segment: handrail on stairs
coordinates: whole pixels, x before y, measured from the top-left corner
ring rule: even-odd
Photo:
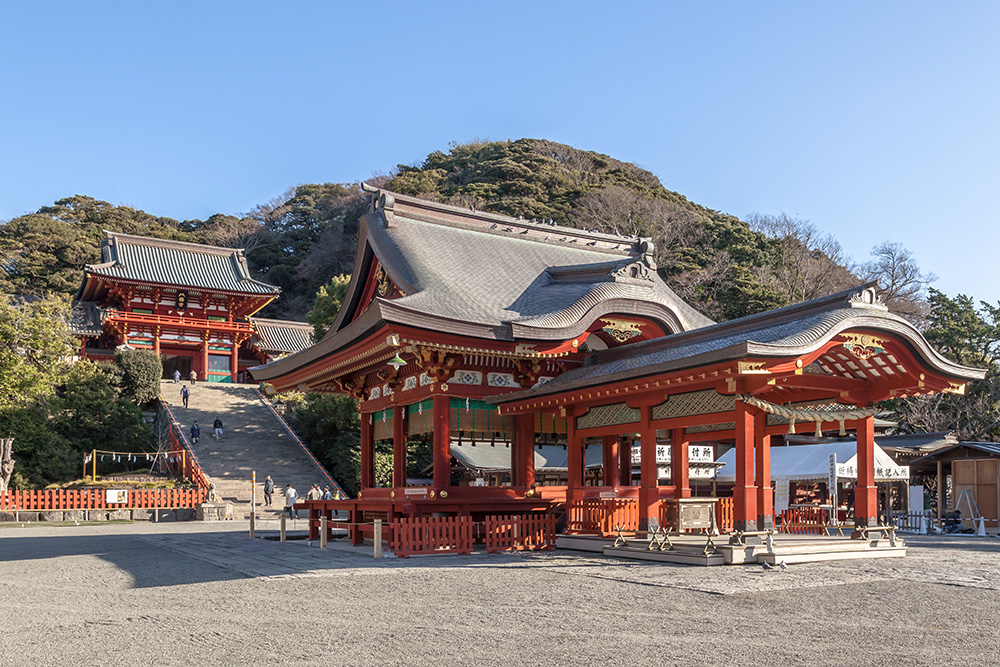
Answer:
[[[210,488],[211,484],[210,478],[204,471],[196,454],[187,439],[182,428],[176,419],[169,404],[161,394],[159,398],[161,407],[168,417],[168,422],[170,445],[170,452],[182,450],[173,448],[177,446],[183,449],[188,464],[184,466],[188,470],[182,470],[182,475],[187,473],[199,488],[206,489]]]
[[[267,399],[260,389],[255,387],[253,389],[262,403],[266,406],[282,425],[287,432],[306,454],[316,465],[324,476],[332,485],[336,491],[335,496],[339,499],[348,499],[349,497],[342,487],[337,483],[294,431],[282,416]]]

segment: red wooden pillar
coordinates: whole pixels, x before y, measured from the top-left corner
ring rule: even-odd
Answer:
[[[158,358],[161,352],[159,331],[154,332],[154,352]]]
[[[401,488],[407,485],[407,476],[406,472],[407,464],[407,425],[407,406],[396,405],[392,408],[393,412],[392,428],[393,432],[393,488]]]
[[[238,366],[238,361],[239,341],[235,334],[232,341],[231,358],[230,366],[231,364],[231,380],[234,384],[237,380]]]
[[[619,441],[619,486],[632,486],[632,442],[630,438],[625,436],[620,436]]]
[[[618,436],[605,436],[603,439],[603,484],[606,486],[619,486],[619,440]]]
[[[374,488],[374,439],[373,441],[374,430],[372,424],[372,413],[361,413],[360,436],[360,447],[361,489]]]
[[[737,531],[756,529],[756,488],[754,484],[754,456],[755,420],[752,408],[738,399],[735,412],[736,458],[734,497],[734,526]]]
[[[207,382],[209,379],[209,364],[208,360],[209,354],[209,335],[207,331],[203,335],[203,343],[201,361],[202,369],[201,367],[202,379]]]
[[[530,488],[534,485],[534,453],[535,435],[534,414],[527,413],[516,415],[516,430],[512,460],[513,465],[512,476],[512,486]]]
[[[755,449],[757,496],[757,525],[760,530],[774,530],[773,494],[770,475],[770,435],[765,435],[766,421],[766,415],[755,411]]]
[[[688,499],[691,495],[689,476],[689,445],[684,428],[676,428],[671,431],[671,466],[672,482],[675,488],[675,497]]]
[[[582,486],[584,477],[584,459],[582,445],[582,439],[577,435],[576,420],[574,411],[570,407],[567,411],[567,465],[568,469],[567,486],[567,501],[574,499],[578,490]]]
[[[651,419],[652,406],[645,405],[641,406],[640,436],[640,449],[641,453],[640,474],[639,505],[639,528],[644,531],[648,525],[648,518],[659,518],[659,501],[657,483],[656,451],[657,429],[650,425]]]
[[[434,426],[432,455],[433,487],[439,492],[450,487],[450,428],[451,424],[450,413],[450,397],[446,396],[437,395],[433,396],[433,422]]]
[[[875,479],[874,442],[874,417],[869,417],[856,422],[857,445],[857,482],[855,492],[855,525],[861,527],[878,525],[877,517],[878,509]]]

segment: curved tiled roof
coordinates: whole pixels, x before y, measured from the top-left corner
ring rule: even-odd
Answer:
[[[546,384],[526,391],[507,394],[497,398],[496,402],[504,403],[598,384],[625,380],[743,358],[794,357],[812,352],[841,332],[851,329],[878,330],[895,334],[904,340],[929,367],[947,376],[963,380],[982,379],[986,372],[955,364],[934,351],[920,333],[903,319],[886,311],[884,307],[865,303],[855,297],[873,289],[873,283],[815,300],[663,338],[639,342],[625,347],[595,352],[584,365],[567,371]]]
[[[91,274],[125,280],[260,295],[278,295],[280,288],[252,279],[242,250],[106,232],[107,236],[101,243],[102,263],[86,266],[85,270]]]
[[[101,313],[97,302],[89,301],[74,301],[72,304],[70,326],[71,332],[76,335],[87,336],[100,336],[103,332],[103,325],[101,319]]]
[[[250,343],[258,349],[266,352],[287,353],[295,353],[310,347],[312,343],[313,326],[304,322],[287,321],[250,317],[254,330],[254,336]]]

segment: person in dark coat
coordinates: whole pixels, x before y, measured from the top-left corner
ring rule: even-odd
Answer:
[[[213,425],[215,441],[221,440],[223,433],[223,424],[220,418],[217,417],[214,421]]]
[[[274,489],[274,483],[270,475],[268,475],[265,480],[263,488],[264,498],[264,506],[270,507],[272,504],[272,496]]]
[[[190,432],[192,444],[197,444],[199,440],[200,436],[200,428],[196,419],[192,424]]]
[[[182,399],[184,408],[189,408],[189,401],[190,391],[186,385],[182,385],[180,392]]]

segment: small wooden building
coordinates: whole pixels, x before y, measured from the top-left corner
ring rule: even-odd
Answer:
[[[1000,443],[968,442],[963,441],[934,451],[911,462],[910,466],[914,475],[932,480],[932,487],[936,492],[937,519],[941,518],[944,513],[957,508],[961,510],[967,527],[972,527],[968,504],[960,502],[963,492],[967,492],[975,502],[988,530],[1000,531],[1000,462]]]

